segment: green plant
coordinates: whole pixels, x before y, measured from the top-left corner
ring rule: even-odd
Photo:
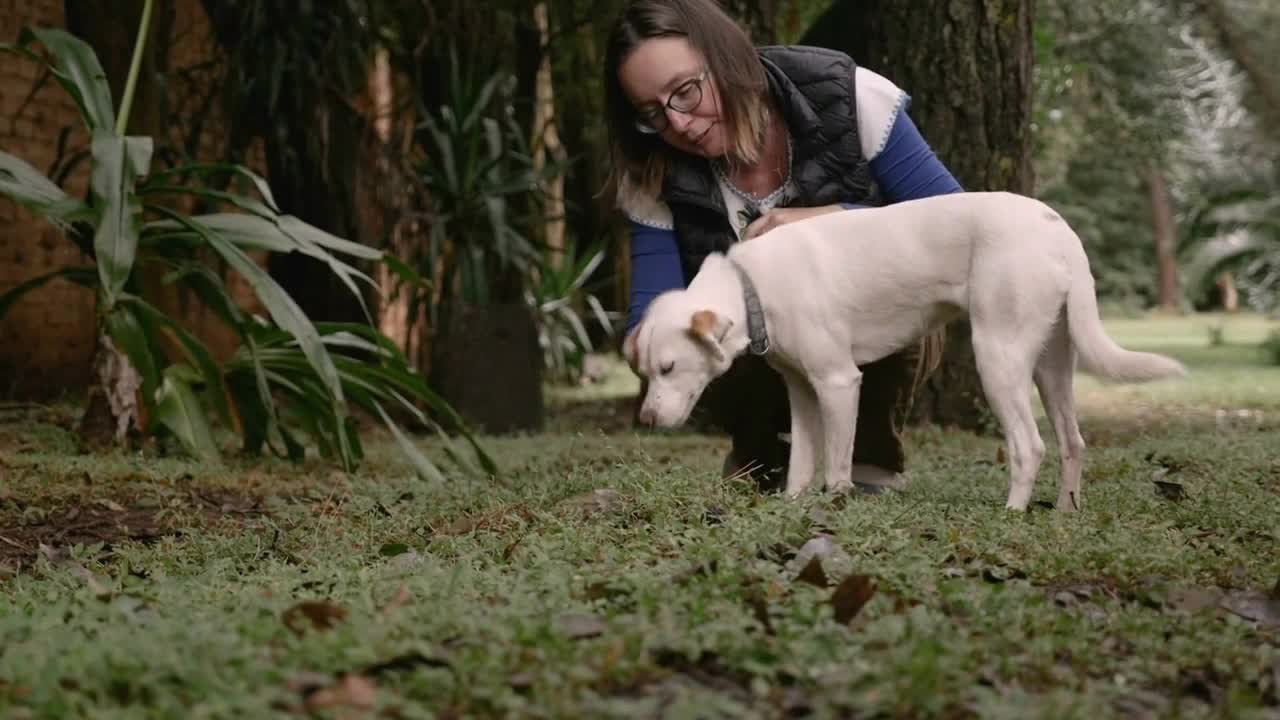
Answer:
[[[1268,364],[1275,366],[1280,366],[1280,329],[1273,329],[1266,337],[1261,344],[1261,349]]]
[[[594,350],[583,316],[587,310],[609,337],[613,337],[615,319],[603,306],[597,296],[586,288],[586,283],[604,259],[605,250],[598,247],[580,254],[571,248],[562,253],[548,253],[541,265],[536,282],[527,291],[527,301],[534,310],[545,366],[552,380],[573,383],[580,377],[586,355]]]
[[[1225,342],[1225,322],[1222,321],[1213,322],[1207,327],[1208,339],[1208,345],[1211,347],[1217,347],[1222,346]]]
[[[563,170],[555,161],[536,167],[522,129],[514,116],[512,94],[515,78],[499,68],[491,71],[475,63],[460,62],[452,45],[449,50],[443,93],[446,102],[435,108],[424,108],[420,127],[425,158],[418,164],[418,177],[431,200],[429,242],[421,254],[408,261],[421,275],[436,278],[441,305],[457,300],[471,304],[520,301],[526,279],[539,266],[540,252],[526,229],[540,214],[542,182]],[[432,327],[439,326],[439,306],[431,306]]]
[[[1280,307],[1280,198],[1264,190],[1249,188],[1237,189],[1233,188],[1207,195],[1199,201],[1190,214],[1182,242],[1182,254],[1187,258],[1184,272],[1185,286],[1192,295],[1200,294],[1209,288],[1222,271],[1233,271],[1242,293],[1253,308],[1261,312],[1272,312]]]
[[[419,404],[456,421],[456,416],[424,383],[390,341],[369,325],[315,325],[248,251],[299,252],[323,261],[359,299],[359,282],[373,281],[338,255],[369,261],[384,260],[382,252],[329,234],[279,210],[265,180],[240,165],[191,164],[158,171],[152,169],[153,138],[125,134],[152,6],[147,0],[118,116],[100,63],[89,45],[57,29],[23,29],[17,43],[0,46],[44,64],[76,103],[92,141],[89,198],[76,199],[14,154],[0,153],[0,192],[62,227],[94,262],[89,266],[64,268],[28,281],[0,296],[0,317],[23,295],[59,276],[97,290],[99,391],[107,398],[118,443],[133,431],[142,435],[172,434],[191,455],[210,460],[220,455],[211,420],[214,416],[242,438],[244,451],[257,454],[264,448],[297,460],[306,451],[299,434],[310,435],[320,454],[350,471],[362,460],[363,451],[348,404],[352,403],[383,419],[420,475],[440,478],[440,470],[411,444],[391,413],[412,417],[447,439],[444,427],[426,417]],[[143,298],[142,274],[164,270],[163,283],[177,285],[208,306],[237,333],[242,344],[231,359],[223,363],[176,319]],[[254,317],[239,309],[208,256],[216,257],[248,282],[270,317]],[[197,199],[229,211],[189,216],[165,202],[177,198]],[[256,197],[223,189],[212,177],[229,173],[254,190]],[[494,472],[494,463],[460,422],[454,422],[487,472]],[[31,48],[38,42],[52,55],[48,61]]]

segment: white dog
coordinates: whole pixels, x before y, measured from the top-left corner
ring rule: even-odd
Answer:
[[[653,300],[623,348],[635,370],[650,381],[640,414],[641,422],[666,428],[683,424],[708,383],[726,371],[735,357],[748,351],[763,355],[786,382],[791,410],[791,443],[786,493],[795,498],[811,483],[818,455],[823,454],[827,490],[840,492],[851,488],[851,460],[861,379],[860,366],[890,355],[957,317],[969,316],[976,363],[987,398],[1005,436],[1010,467],[1009,509],[1026,510],[1045,449],[1030,404],[1033,380],[1053,425],[1063,465],[1057,509],[1068,511],[1080,508],[1083,447],[1074,407],[1073,382],[1077,351],[1085,371],[1109,379],[1132,383],[1185,374],[1185,368],[1170,357],[1121,349],[1105,332],[1098,315],[1093,277],[1080,239],[1057,212],[1038,200],[1003,192],[969,192],[932,197],[875,208],[830,213],[785,225],[706,259],[688,289],[668,291]]]

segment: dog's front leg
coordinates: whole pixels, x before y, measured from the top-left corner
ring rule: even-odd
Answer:
[[[786,492],[788,497],[795,498],[805,491],[811,482],[816,467],[817,449],[815,444],[822,441],[822,428],[817,399],[807,379],[801,374],[789,369],[779,369],[787,387],[790,410],[790,445]]]
[[[831,492],[845,492],[852,488],[852,455],[855,439],[856,425],[862,373],[858,368],[852,366],[846,370],[828,375],[814,383],[819,405],[824,438],[824,464],[826,489]]]

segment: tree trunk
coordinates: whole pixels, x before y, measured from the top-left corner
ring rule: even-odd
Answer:
[[[1154,166],[1148,169],[1147,180],[1156,260],[1158,297],[1157,306],[1160,311],[1176,313],[1180,307],[1180,298],[1175,251],[1176,243],[1174,218],[1165,179],[1160,168]]]
[[[1216,282],[1219,292],[1222,309],[1226,312],[1231,313],[1235,313],[1239,311],[1239,297],[1238,290],[1234,281],[1234,275],[1230,272],[1221,272],[1217,278]]]
[[[367,208],[379,230],[376,235],[388,238],[383,250],[401,259],[413,256],[409,244],[414,238],[402,217],[409,202],[404,187],[403,168],[396,158],[398,154],[394,148],[396,127],[413,123],[410,110],[405,109],[398,114],[389,53],[384,48],[376,53],[368,75],[368,87],[370,122],[373,132],[365,165],[371,169],[366,173],[362,196],[371,207]],[[421,325],[426,312],[413,300],[418,289],[401,283],[399,277],[387,265],[379,263],[374,274],[382,304],[378,309],[378,324],[380,331],[399,347],[420,371],[426,369],[421,365],[423,332]]]
[[[1233,17],[1232,13],[1223,0],[1196,0],[1196,6],[1217,35],[1222,49],[1244,72],[1255,92],[1246,94],[1246,102],[1252,101],[1257,104],[1257,110],[1267,119],[1262,125],[1271,127],[1270,137],[1280,138],[1280,82],[1261,60]]]
[[[559,137],[555,112],[555,98],[551,64],[551,55],[549,51],[542,52],[536,78],[532,134],[533,162],[536,169],[540,171],[546,166],[549,157],[554,164],[563,162],[565,152]],[[558,173],[547,182],[546,214],[542,228],[545,247],[550,254],[548,260],[551,267],[558,269],[562,265],[566,248],[565,233],[565,182],[563,173]],[[539,2],[532,8],[541,46],[546,49],[549,38],[549,23],[547,2]]]
[[[889,0],[836,0],[808,31],[801,42],[843,50],[862,65],[887,77],[912,96],[910,114],[936,153],[967,190],[1005,190],[1027,194],[1033,191],[1031,118],[1032,0],[916,0],[908,3]],[[978,431],[994,430],[974,362],[968,322],[959,321],[948,327],[941,366],[922,386],[911,410],[912,420]]]
[[[606,164],[589,160],[606,156],[607,150],[598,120],[602,112],[602,99],[596,84],[581,82],[583,77],[594,77],[602,66],[602,27],[616,12],[617,0],[607,0],[595,20],[583,21],[583,3],[553,2],[547,4],[556,19],[551,51],[555,59],[552,68],[556,81],[557,130],[564,146],[580,158],[567,168],[564,178],[565,209],[572,236],[590,242],[600,241],[607,248],[612,262],[599,267],[591,283],[601,283],[601,301],[611,310],[626,308],[629,300],[630,259],[627,234],[606,193],[601,192]],[[589,328],[594,343],[602,340],[593,324]]]
[[[358,163],[357,152],[361,145],[362,121],[349,107],[333,101],[326,107],[315,108],[311,116],[283,121],[283,132],[264,138],[267,172],[273,195],[281,210],[332,234],[356,242],[364,241],[353,201],[354,189],[348,184],[355,175]],[[333,271],[322,261],[295,252],[269,254],[267,264],[269,272],[312,321],[365,322],[358,300]],[[318,129],[327,127],[331,140],[324,158],[298,151],[305,146],[304,136]]]
[[[280,210],[334,235],[357,243],[372,244],[362,230],[355,198],[366,120],[351,104],[352,98],[339,96],[342,80],[334,77],[325,93],[317,97],[299,97],[310,84],[295,82],[290,76],[308,71],[304,68],[273,68],[284,73],[282,82],[270,86],[276,94],[277,113],[268,117],[261,102],[232,105],[226,152],[230,161],[243,162],[255,140],[260,140],[270,188]],[[324,262],[297,252],[268,254],[267,270],[312,321],[365,322],[359,300]],[[240,37],[240,16],[249,11],[244,4],[218,0],[203,0],[201,4],[209,18],[214,36],[225,52],[234,56],[243,42],[263,39]],[[231,79],[224,83],[227,98],[236,98],[244,90]],[[287,11],[266,2],[258,9],[286,18]],[[350,36],[360,30],[349,29]]]

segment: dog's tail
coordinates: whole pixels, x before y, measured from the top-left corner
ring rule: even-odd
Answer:
[[[1134,383],[1187,375],[1186,368],[1177,360],[1160,354],[1127,350],[1115,342],[1106,332],[1099,315],[1094,281],[1085,252],[1077,242],[1072,250],[1071,266],[1072,278],[1067,299],[1067,317],[1069,332],[1084,369],[1092,374],[1116,381]]]

